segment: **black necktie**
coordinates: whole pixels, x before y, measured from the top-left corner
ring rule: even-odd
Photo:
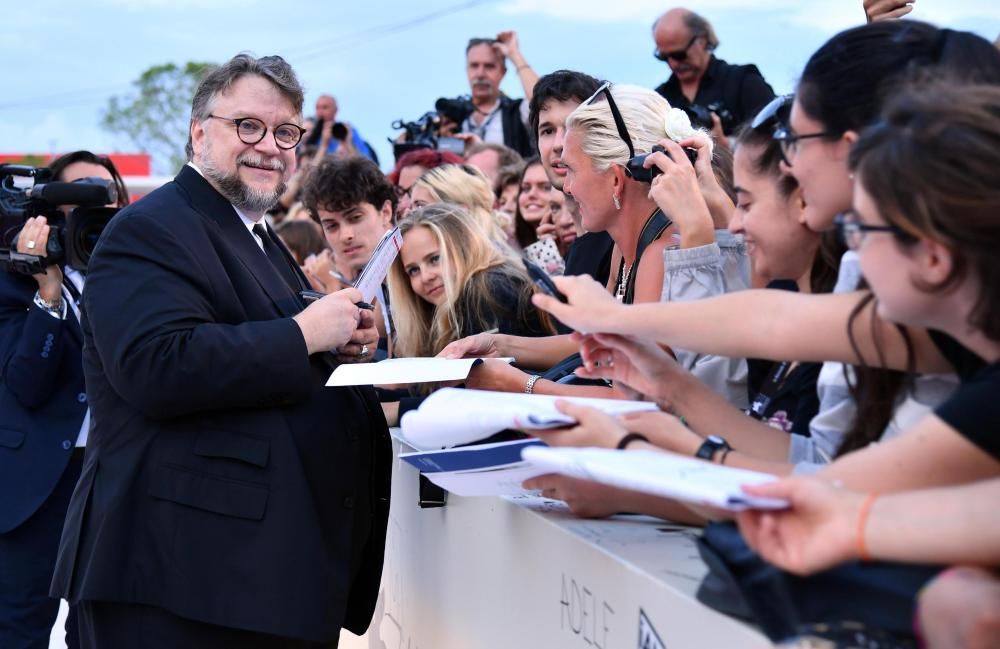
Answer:
[[[287,259],[278,246],[270,236],[266,228],[263,224],[258,223],[253,226],[252,231],[261,239],[263,246],[263,251],[275,269],[279,274],[294,291],[298,291],[302,289],[299,279],[297,275],[291,267]]]

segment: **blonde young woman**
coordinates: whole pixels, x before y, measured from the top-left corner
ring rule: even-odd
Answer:
[[[396,326],[395,353],[399,357],[435,356],[448,344],[462,337],[489,330],[520,336],[546,336],[553,332],[549,319],[532,305],[533,284],[522,263],[509,259],[483,231],[464,208],[454,204],[437,203],[414,209],[399,225],[404,244],[389,273],[389,288]]]

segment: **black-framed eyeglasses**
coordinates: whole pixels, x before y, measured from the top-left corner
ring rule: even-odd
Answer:
[[[242,142],[249,145],[254,145],[262,141],[268,131],[268,127],[261,120],[252,117],[234,118],[223,117],[210,114],[209,117],[233,123],[236,127],[237,135]],[[293,123],[283,123],[273,127],[272,132],[276,144],[280,149],[288,150],[297,146],[307,130]]]
[[[606,97],[620,137],[628,147],[630,159],[635,157],[635,152],[633,144],[624,121],[611,93],[611,82],[604,82],[595,92],[592,96],[585,101],[583,105],[590,105],[596,101],[602,94]]]
[[[779,142],[782,158],[786,164],[791,165],[797,153],[800,140],[816,138],[822,138],[839,137],[841,133],[833,131],[825,131],[807,134],[797,134],[787,125],[781,125],[776,128],[773,135],[773,139]]]
[[[759,111],[753,119],[750,126],[754,130],[761,130],[773,133],[778,127],[787,125],[788,120],[791,108],[794,98],[794,94],[787,94],[774,98]]]
[[[686,60],[688,56],[688,51],[702,35],[699,34],[692,37],[688,44],[683,49],[670,52],[662,52],[658,50],[654,50],[654,58],[663,62],[668,62],[668,59],[672,59],[679,62],[682,62]]]
[[[863,243],[868,233],[877,232],[891,233],[905,242],[912,242],[916,240],[914,236],[896,225],[867,225],[858,221],[856,213],[852,210],[847,210],[836,215],[834,219],[834,225],[838,235],[843,244],[852,250],[858,250]]]
[[[404,188],[398,185],[394,186],[394,192],[396,196],[397,200],[402,200],[402,198],[411,196],[412,189],[412,185],[408,188]]]

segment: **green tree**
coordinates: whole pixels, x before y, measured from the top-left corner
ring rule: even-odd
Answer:
[[[162,173],[174,173],[186,162],[185,147],[188,138],[191,103],[198,83],[216,64],[202,62],[188,62],[182,66],[171,63],[154,66],[143,72],[128,92],[118,96],[112,96],[101,116],[101,127],[113,134],[127,136],[133,145],[152,156],[155,170]]]

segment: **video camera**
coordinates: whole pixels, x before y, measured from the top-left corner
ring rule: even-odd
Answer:
[[[423,148],[446,150],[463,156],[466,142],[458,138],[442,135],[443,123],[446,119],[457,127],[475,110],[468,96],[456,98],[439,98],[435,103],[435,111],[429,111],[416,120],[411,122],[401,120],[393,121],[392,128],[405,130],[402,140],[393,141],[395,159],[398,160],[401,156],[410,151]]]
[[[718,115],[724,133],[729,134],[735,129],[737,125],[735,117],[721,101],[716,101],[703,106],[696,104],[692,104],[683,108],[688,115],[693,126],[705,128],[710,131],[713,127],[712,112]]]
[[[104,206],[118,202],[117,190],[113,181],[99,178],[86,178],[73,182],[52,181],[50,169],[22,165],[0,164],[0,267],[3,271],[28,275],[44,273],[47,266],[66,263],[80,270],[85,270],[101,233],[118,209]],[[44,255],[35,255],[17,252],[17,236],[27,220],[36,216],[45,216],[50,226],[50,233]],[[68,216],[58,207],[62,205],[77,205]]]

